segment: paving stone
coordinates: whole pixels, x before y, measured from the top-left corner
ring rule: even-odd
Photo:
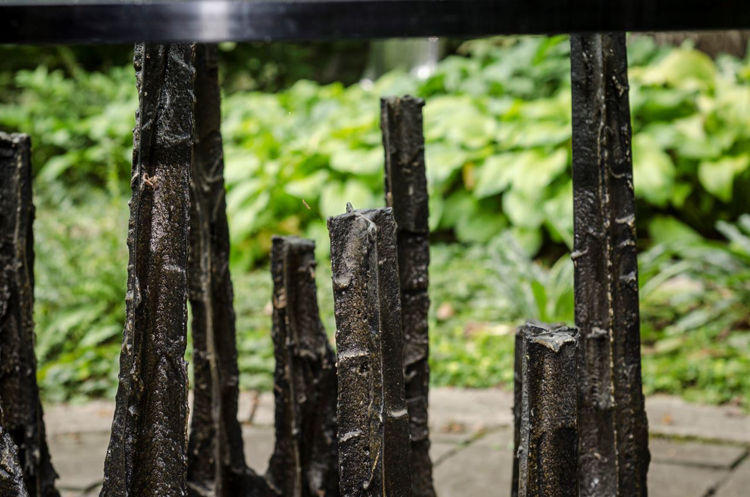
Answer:
[[[274,445],[274,433],[272,429],[268,427],[243,426],[242,430],[244,443],[244,452],[247,465],[260,474],[265,474],[268,466],[269,459],[273,451]]]
[[[429,420],[432,433],[462,431],[473,433],[502,426],[511,426],[513,421],[512,414],[513,397],[512,392],[498,389],[488,389],[484,390],[443,388],[430,390],[429,402],[430,406],[430,416]]]
[[[486,447],[498,450],[513,450],[513,431],[509,428],[502,428],[490,432],[480,437],[471,444],[473,446]]]
[[[512,467],[512,451],[471,444],[466,448],[449,457],[440,463],[434,470],[435,485],[439,497],[454,497],[504,495],[508,495],[510,491]]]
[[[729,469],[747,453],[747,448],[736,446],[709,444],[691,441],[681,441],[655,438],[651,438],[649,445],[653,462],[659,462]]]
[[[745,459],[731,474],[727,479],[719,488],[714,497],[747,497],[750,493],[750,459]]]
[[[109,433],[105,432],[82,433],[60,433],[47,437],[53,462],[60,477],[56,486],[61,489],[80,491],[90,488],[97,483],[102,481],[103,477],[104,460],[109,440]]]
[[[109,433],[112,424],[114,413],[114,402],[107,400],[99,400],[80,405],[62,404],[44,405],[44,418],[47,435],[66,434],[88,432],[102,432]]]
[[[715,440],[728,441],[739,443],[750,444],[750,416],[745,416],[739,408],[730,406],[711,406],[691,404],[679,398],[662,395],[656,395],[646,399],[646,408],[649,419],[650,432],[654,434]]]
[[[251,406],[252,416],[248,421],[252,424],[258,426],[273,426],[275,417],[274,410],[274,402],[273,395],[269,392],[263,392],[251,401],[245,404],[246,405]],[[239,418],[241,420],[245,419],[243,411],[240,411]]]
[[[649,496],[654,497],[703,497],[707,495],[728,476],[730,471],[726,470],[653,462],[650,466],[648,476]]]
[[[439,388],[430,391],[432,455],[435,462],[435,480],[440,497],[476,495],[508,495],[512,466],[511,393],[499,389],[477,390]],[[731,475],[728,469],[744,456],[745,448],[711,443],[687,442],[652,438],[651,443],[653,458],[649,475],[649,489],[651,497],[702,497],[717,487],[716,497],[747,497],[750,493],[750,459],[745,460]],[[61,476],[62,497],[92,497],[98,495],[98,487],[84,493],[83,489],[101,480],[113,411],[113,402],[99,401],[83,405],[53,405],[44,407],[53,462]],[[652,433],[750,444],[750,419],[734,408],[694,405],[673,397],[657,396],[646,400]],[[269,393],[257,395],[245,392],[240,397],[240,420],[248,421],[254,406],[253,424],[243,425],[247,463],[260,473],[265,472],[273,446],[273,396]]]
[[[444,442],[437,442],[433,440],[430,449],[430,456],[434,467],[438,466],[447,456],[464,448],[464,444]]]

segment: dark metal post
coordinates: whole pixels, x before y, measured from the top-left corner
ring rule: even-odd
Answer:
[[[338,412],[339,492],[346,497],[380,496],[405,497],[410,495],[408,414],[404,396],[403,353],[395,221],[390,208],[355,211],[348,206],[347,213],[327,220],[330,233],[338,358]]]
[[[55,497],[59,495],[53,484],[57,476],[51,462],[47,444],[36,376],[36,361],[34,349],[34,324],[33,320],[34,282],[33,267],[34,259],[32,226],[34,217],[34,207],[32,201],[32,176],[30,156],[30,138],[26,135],[0,133],[0,396],[5,411],[4,428],[17,446],[19,460],[24,471],[25,486],[32,497]]]
[[[520,330],[522,344],[521,357],[522,387],[520,417],[515,420],[517,427],[520,423],[520,442],[517,448],[519,463],[517,496],[522,497],[578,497],[577,464],[578,433],[577,428],[577,390],[576,373],[577,351],[577,330],[570,328],[527,323]]]
[[[3,414],[2,406],[0,409],[0,495],[4,496],[23,497],[29,497],[24,482],[23,473],[18,455],[18,448],[9,433],[4,429]]]
[[[197,45],[195,51],[195,135],[190,186],[190,244],[188,277],[189,295],[193,316],[192,324],[194,373],[194,387],[193,408],[188,449],[188,483],[191,496],[229,497],[270,494],[268,486],[263,478],[247,467],[243,451],[242,430],[237,418],[237,408],[239,389],[233,292],[229,269],[230,242],[226,211],[223,151],[221,131],[220,96],[216,47],[212,45]]]
[[[187,454],[187,376],[184,355],[186,345],[188,240],[190,175],[193,137],[194,71],[193,60],[194,46],[189,44],[154,45],[140,44],[135,47],[135,65],[139,98],[134,140],[131,211],[128,234],[129,257],[126,319],[120,363],[119,385],[111,438],[106,459],[102,496],[179,497],[186,495]]]
[[[274,452],[270,460],[267,478],[277,492],[286,497],[334,497],[338,495],[338,461],[336,447],[336,380],[335,357],[318,314],[315,274],[314,242],[293,237],[274,237],[271,255],[271,268],[274,285],[273,298],[273,326],[272,333],[276,361],[275,372],[275,427],[276,439]]]
[[[523,327],[520,327],[516,330],[514,342],[514,402],[513,407],[514,429],[514,444],[513,461],[511,491],[511,497],[517,497],[518,495],[520,454],[519,451],[521,440],[521,415],[522,411],[523,365]]]
[[[625,33],[577,35],[571,37],[572,102],[573,122],[574,244],[576,323],[581,332],[580,362],[580,470],[581,497],[602,496],[642,497],[647,495],[647,473],[649,464],[648,429],[642,393],[634,198],[632,177],[631,140]]]
[[[409,96],[381,99],[381,124],[385,154],[385,167],[386,205],[392,207],[397,226],[398,257],[401,295],[402,323],[404,340],[405,393],[409,415],[410,441],[411,447],[410,464],[413,497],[435,497],[435,492],[432,479],[432,464],[429,453],[430,445],[428,422],[429,358],[428,317],[429,304],[428,283],[429,249],[428,196],[425,170],[422,116],[423,100]]]

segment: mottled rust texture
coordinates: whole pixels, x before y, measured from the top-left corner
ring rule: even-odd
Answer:
[[[151,45],[138,43],[135,48],[135,65],[139,100],[134,137],[131,212],[128,233],[129,260],[126,302],[126,318],[120,362],[119,384],[111,438],[106,458],[102,496],[133,497],[186,496],[187,452],[187,378],[184,354],[186,345],[188,237],[190,177],[193,138],[194,70],[193,62],[194,46],[190,44]]]
[[[28,497],[28,493],[24,484],[23,473],[19,460],[18,453],[18,448],[9,433],[4,429],[3,414],[2,406],[0,408],[0,496],[7,497]]]
[[[632,176],[631,139],[625,33],[577,35],[571,37],[574,211],[575,319],[581,335],[579,384],[580,480],[582,497],[642,497],[647,495],[647,473],[649,464],[648,431],[641,380],[641,369],[634,197]]]
[[[535,323],[528,323],[520,328],[521,342],[521,408],[515,423],[520,424],[518,445],[516,449],[519,461],[517,496],[522,497],[578,497],[577,463],[578,443],[577,420],[577,330],[564,327],[556,327]]]
[[[188,448],[188,490],[190,495],[220,497],[271,495],[264,479],[246,466],[241,429],[237,416],[239,377],[237,358],[233,289],[229,269],[230,240],[226,214],[223,150],[220,128],[220,94],[216,48],[212,45],[197,45],[195,51],[195,137],[190,185],[190,242],[188,280],[192,319],[194,382],[193,407]]]
[[[32,497],[55,497],[59,495],[54,486],[57,476],[51,463],[47,445],[36,377],[36,360],[34,350],[33,295],[34,287],[33,264],[34,260],[32,227],[34,216],[32,197],[32,175],[30,159],[30,138],[25,135],[0,133],[0,403],[5,411],[4,428],[17,447],[26,488]]]
[[[429,453],[430,445],[428,422],[429,358],[428,315],[429,306],[428,283],[429,249],[428,196],[425,169],[422,112],[424,101],[410,96],[381,99],[381,124],[385,154],[385,169],[386,205],[392,207],[397,226],[398,261],[401,290],[402,323],[404,338],[405,395],[409,415],[410,451],[410,465],[413,497],[435,497],[432,475],[432,464]]]
[[[275,448],[269,464],[267,477],[272,486],[284,497],[338,497],[338,461],[336,447],[336,411],[337,393],[335,357],[319,317],[315,278],[314,242],[293,237],[274,237],[271,254],[271,269],[274,286],[273,293],[273,325],[272,334],[275,356]]]
[[[354,211],[348,206],[347,213],[327,220],[330,234],[337,344],[339,491],[343,497],[385,496],[404,497],[410,495],[408,414],[404,394],[403,351],[395,222],[390,208]]]

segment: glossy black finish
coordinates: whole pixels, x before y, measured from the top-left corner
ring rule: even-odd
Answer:
[[[30,0],[0,1],[0,43],[114,43],[187,41],[210,42],[224,41],[321,40],[352,38],[420,37],[427,36],[475,36],[499,34],[540,34],[605,31],[651,31],[750,28],[750,10],[744,0],[726,0],[708,3],[704,0],[566,0],[553,2],[548,0],[227,0],[91,1],[87,2]]]

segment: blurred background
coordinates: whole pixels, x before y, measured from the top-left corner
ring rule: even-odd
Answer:
[[[319,300],[327,332],[334,333],[326,217],[343,212],[347,200],[359,209],[383,205],[383,156],[379,126],[379,97],[406,93],[425,98],[424,123],[432,237],[430,328],[433,384],[478,387],[511,386],[513,329],[526,319],[573,322],[572,213],[569,47],[567,36],[299,44],[220,44],[223,127],[242,388],[267,390],[272,386],[271,293],[268,257],[272,234],[297,234],[317,241]],[[633,152],[638,221],[644,385],[646,393],[665,392],[708,403],[733,403],[750,409],[750,173],[750,64],[745,33],[717,36],[631,36],[629,43]],[[32,138],[35,178],[36,322],[39,383],[46,402],[114,398],[124,314],[127,255],[126,238],[133,125],[137,102],[131,47],[1,47],[0,52],[0,131],[28,133]]]

